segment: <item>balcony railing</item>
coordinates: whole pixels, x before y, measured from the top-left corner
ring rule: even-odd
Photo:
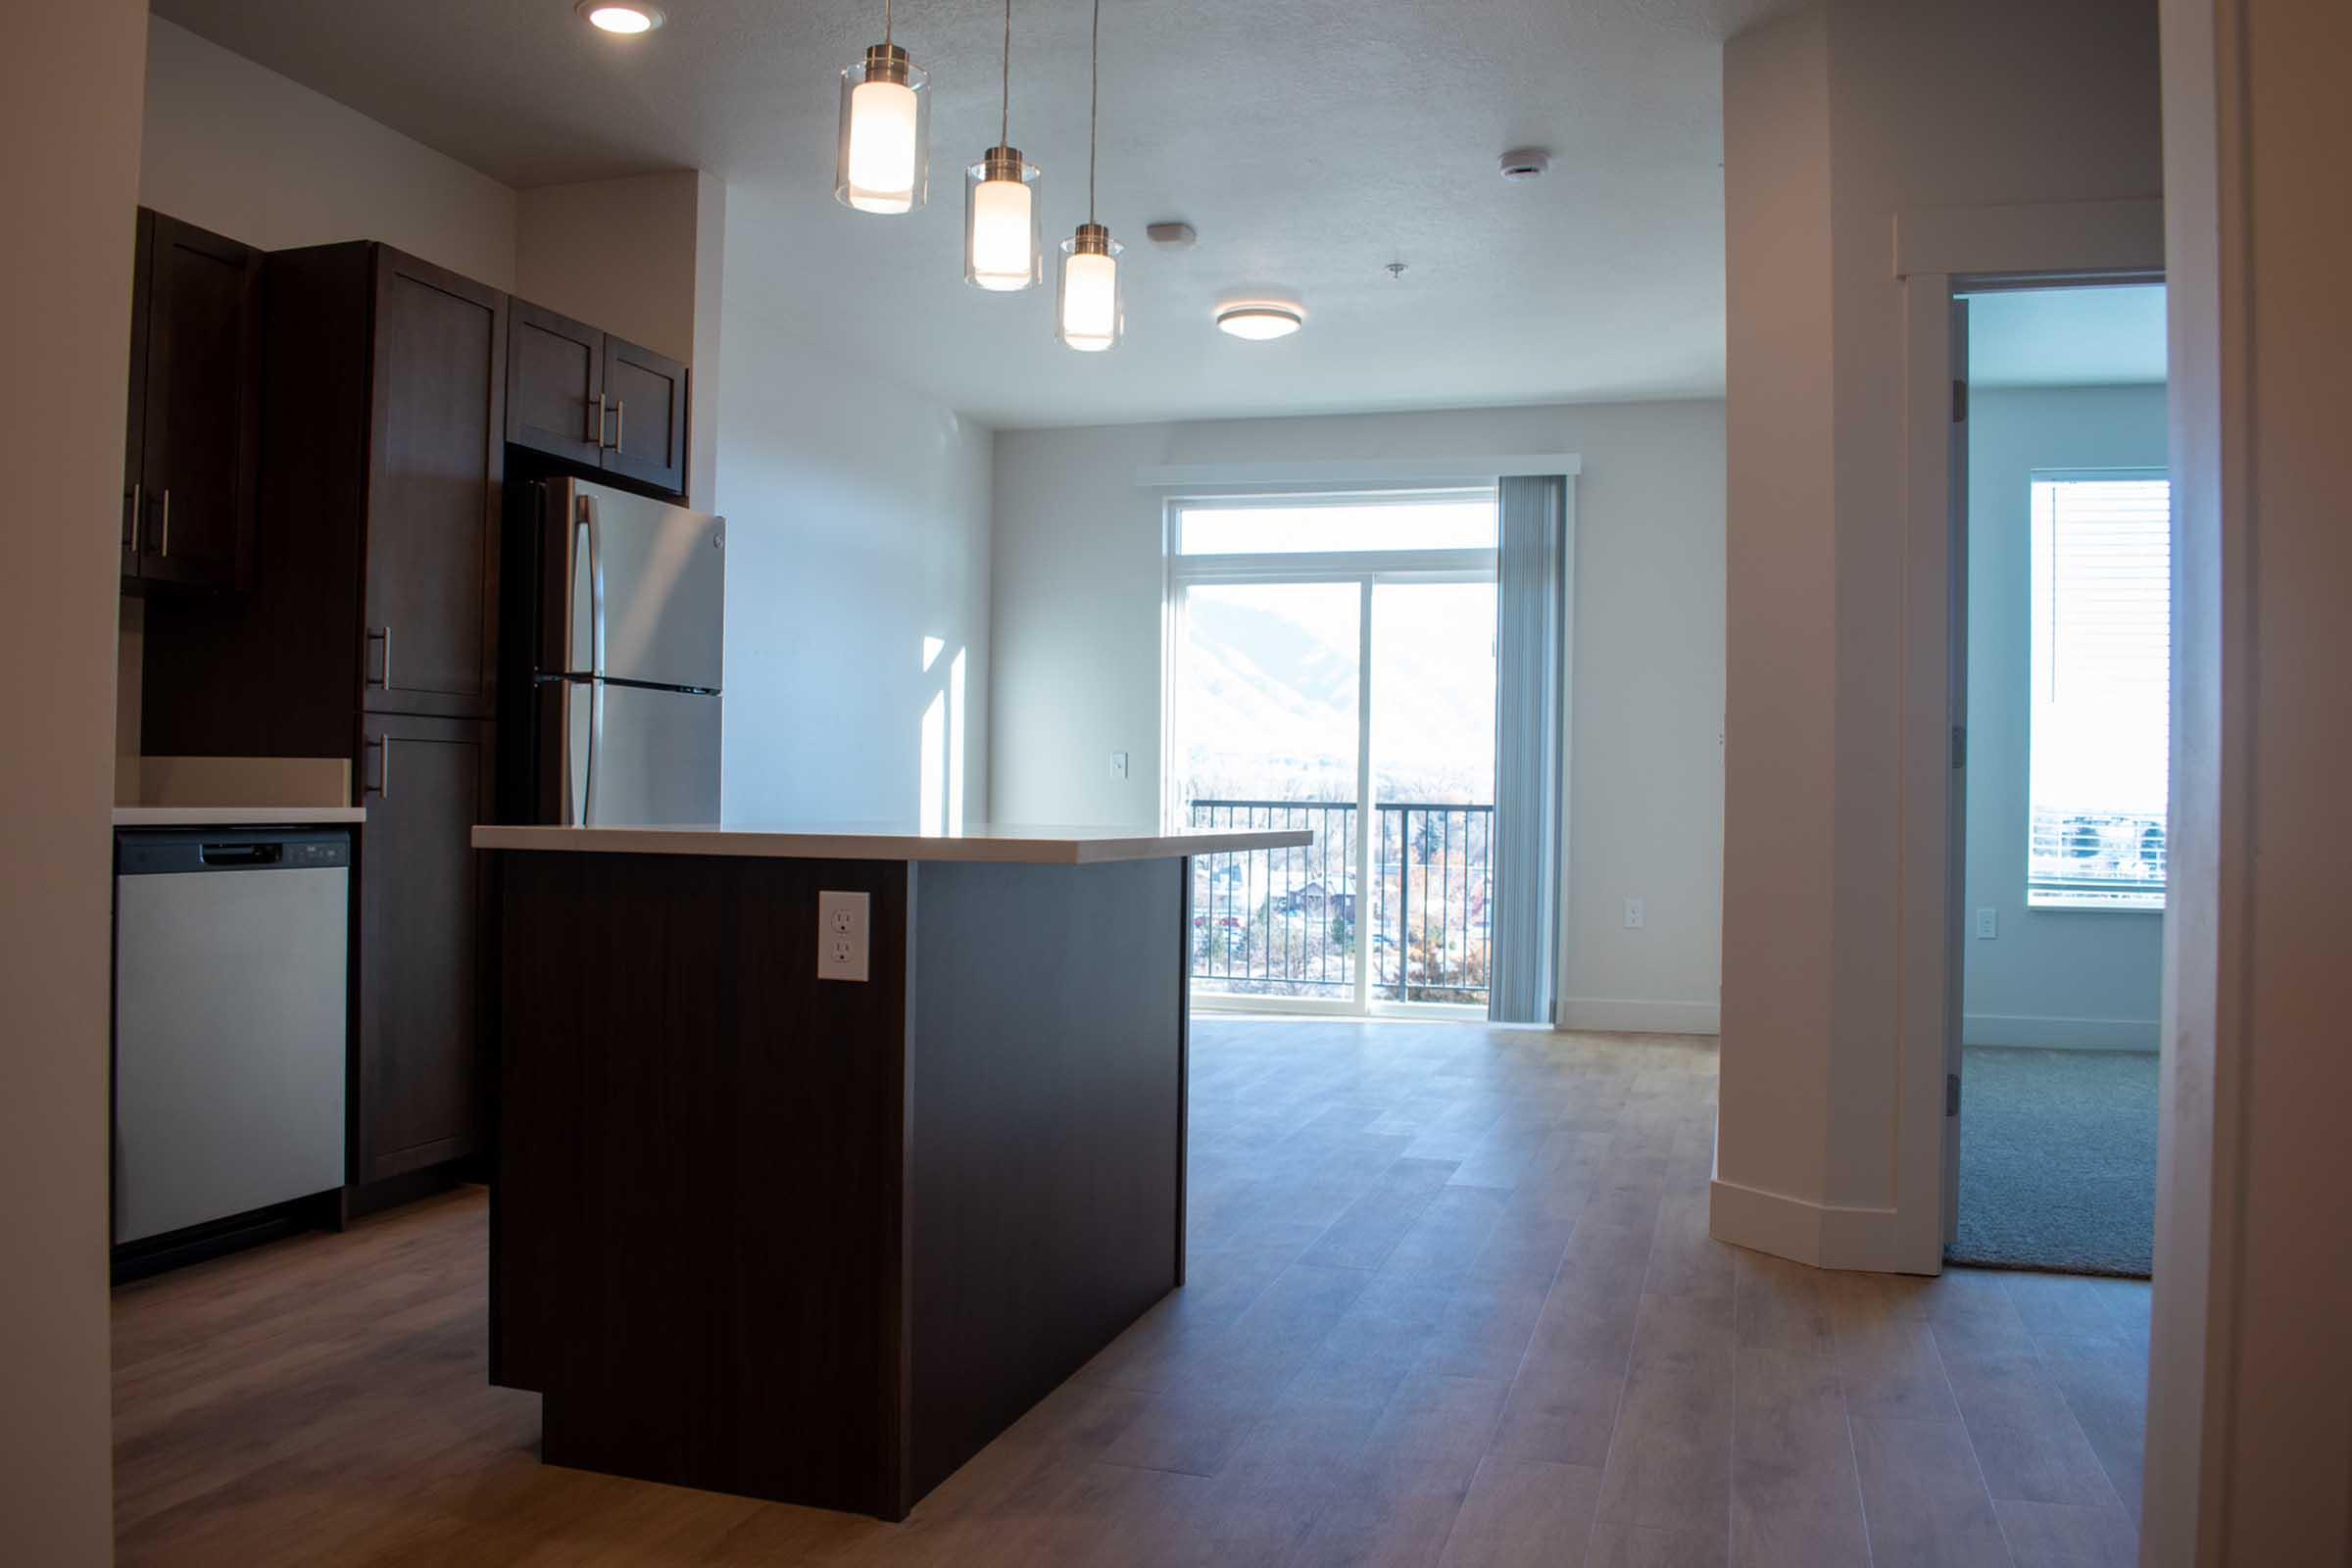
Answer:
[[[1192,828],[1309,828],[1317,833],[1314,845],[1298,849],[1199,856],[1194,862],[1193,977],[1198,990],[1240,996],[1317,998],[1345,1004],[1356,996],[1358,921],[1368,942],[1371,1001],[1485,1004],[1492,935],[1492,804],[1384,803],[1373,810],[1369,902],[1356,884],[1361,817],[1355,803],[1204,799],[1191,803]]]

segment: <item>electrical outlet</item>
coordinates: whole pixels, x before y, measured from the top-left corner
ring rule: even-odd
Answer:
[[[1129,775],[1129,753],[1122,751],[1111,753],[1110,764],[1111,776],[1117,780],[1126,780]]]
[[[1638,897],[1629,897],[1624,902],[1623,924],[1626,929],[1635,930],[1642,929],[1644,924],[1644,908],[1643,900]]]
[[[1990,906],[1981,906],[1976,910],[1975,925],[1975,936],[1980,939],[1996,939],[1998,934],[1997,908]]]
[[[817,974],[820,979],[858,982],[868,981],[869,894],[861,892],[819,891],[818,898],[818,936]]]

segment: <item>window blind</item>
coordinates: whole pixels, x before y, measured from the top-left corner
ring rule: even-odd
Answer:
[[[2033,679],[2028,895],[2034,907],[2163,907],[2170,689],[2170,498],[2167,478],[2141,473],[2115,477],[2036,477],[2033,482]]]

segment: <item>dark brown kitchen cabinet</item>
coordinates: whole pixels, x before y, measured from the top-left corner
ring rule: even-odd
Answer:
[[[469,848],[470,828],[491,816],[493,726],[478,721],[369,713],[362,725],[361,802],[368,810],[362,841],[352,1177],[357,1184],[379,1181],[473,1153],[481,1134],[484,897],[482,858]]]
[[[688,367],[568,317],[517,300],[512,302],[507,398],[507,439],[514,444],[669,495],[686,494]]]
[[[598,328],[517,299],[511,302],[508,370],[507,440],[589,467],[601,466],[604,439],[605,334]]]
[[[368,710],[489,718],[495,710],[496,623],[508,339],[506,295],[378,245],[373,279],[373,369],[364,578],[364,704]]]
[[[362,832],[351,1115],[352,1179],[362,1185],[461,1159],[481,1146],[480,891],[469,829],[492,818],[498,580],[506,444],[507,296],[378,243],[358,242],[270,253],[265,262],[261,476],[253,585],[245,596],[158,595],[145,621],[142,748],[147,754],[347,758],[368,821]]]
[[[609,335],[604,356],[604,382],[612,421],[612,433],[603,461],[606,469],[667,492],[682,495],[686,492],[687,396],[687,366]]]
[[[251,582],[255,534],[262,347],[262,251],[158,213],[141,209],[137,217],[126,447],[121,530],[122,575],[140,590],[159,584],[217,590],[242,589]]]

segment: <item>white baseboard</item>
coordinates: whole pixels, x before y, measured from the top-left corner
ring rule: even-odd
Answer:
[[[1919,1255],[1916,1245],[1907,1251],[1892,1207],[1860,1207],[1825,1204],[1718,1179],[1710,1183],[1709,1233],[1714,1239],[1825,1269],[1934,1274],[1941,1269],[1940,1247],[1932,1248],[1932,1255]]]
[[[1663,1001],[1564,997],[1558,1000],[1555,1010],[1556,1028],[1565,1031],[1581,1030],[1714,1036],[1720,1034],[1720,1007],[1718,1004]]]
[[[2160,1048],[2160,1020],[1968,1013],[1963,1018],[1963,1043],[1974,1046],[2153,1052]]]

